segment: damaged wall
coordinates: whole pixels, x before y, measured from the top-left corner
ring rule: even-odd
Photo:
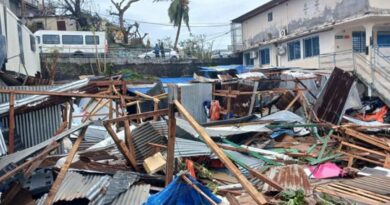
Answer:
[[[280,37],[280,31],[287,28],[287,35],[301,31],[309,30],[327,23],[329,24],[336,21],[340,21],[348,17],[352,17],[365,14],[369,9],[369,0],[329,0],[325,1],[313,0],[292,0],[275,7],[254,17],[247,20],[242,23],[243,35],[244,44],[257,44],[266,41],[278,38]],[[273,12],[273,20],[269,22],[267,17],[269,12]]]

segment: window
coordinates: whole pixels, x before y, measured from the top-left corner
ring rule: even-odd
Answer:
[[[41,43],[41,39],[40,36],[36,36],[36,41],[39,45]]]
[[[86,36],[85,37],[85,41],[87,45],[96,45],[94,44],[98,45],[100,44],[99,37],[100,36],[96,36],[88,35]]]
[[[261,49],[260,52],[260,64],[263,65],[269,65],[270,63],[270,49],[268,48],[264,48],[266,49]]]
[[[289,42],[288,45],[288,59],[289,61],[299,59],[301,58],[301,48],[300,41],[292,41],[294,42]]]
[[[39,30],[44,30],[44,26],[43,22],[39,21],[40,22],[35,22],[35,23],[36,28],[34,29]]]
[[[312,37],[310,38],[304,39],[304,57],[306,58],[316,56],[318,56],[320,51],[319,46],[319,38],[317,35],[316,37]]]
[[[60,44],[60,39],[59,35],[42,35],[42,38],[43,44]]]
[[[63,35],[62,38],[62,42],[63,44],[72,45],[79,45],[83,44],[83,36],[81,35]]]
[[[268,14],[268,22],[271,22],[273,19],[273,14],[274,13],[270,12]]]
[[[244,60],[245,66],[253,66],[254,65],[254,61],[255,60],[251,59],[250,53],[245,53],[244,56]]]
[[[378,47],[390,47],[390,31],[379,31],[377,35],[377,41]]]
[[[352,41],[353,51],[356,52],[360,53],[364,53],[366,49],[366,33],[363,31],[358,31],[356,32],[352,32]]]
[[[32,35],[30,35],[30,45],[31,51],[35,52],[36,50],[36,44],[35,37]]]

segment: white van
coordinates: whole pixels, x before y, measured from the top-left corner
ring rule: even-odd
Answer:
[[[40,56],[36,46],[35,38],[33,34],[27,27],[23,25],[19,18],[9,9],[2,3],[0,3],[0,34],[1,40],[0,44],[1,54],[0,66],[2,70],[11,71],[31,76],[41,72]]]
[[[71,54],[77,56],[92,55],[101,54],[105,54],[105,42],[106,44],[105,32],[78,31],[64,31],[40,30],[34,33],[36,38],[40,52],[44,54],[50,53],[56,50],[61,54]]]

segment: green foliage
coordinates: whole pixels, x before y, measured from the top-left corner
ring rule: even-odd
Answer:
[[[304,205],[305,203],[305,198],[303,190],[294,191],[290,190],[286,190],[281,193],[281,198],[282,202],[279,204],[286,205]]]
[[[197,35],[185,40],[180,42],[179,44],[182,48],[184,53],[187,57],[194,57],[200,60],[205,61],[211,61],[212,49],[213,44],[206,41],[206,36],[204,35]]]
[[[156,77],[142,74],[137,72],[133,69],[129,68],[125,69],[121,69],[119,72],[119,74],[122,74],[125,80],[140,80],[151,81],[155,81],[156,79]]]
[[[174,24],[173,25],[177,27],[178,26],[184,21],[184,22],[189,30],[190,30],[189,21],[189,1],[187,0],[172,0],[172,1],[168,10],[168,15],[170,19],[170,22]]]

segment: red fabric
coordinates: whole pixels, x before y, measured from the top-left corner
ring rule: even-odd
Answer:
[[[187,170],[190,174],[192,177],[196,179],[195,171],[194,169],[193,162],[191,160],[187,159],[186,160],[186,164]]]
[[[220,119],[220,114],[221,108],[219,102],[220,101],[213,101],[211,102],[210,111],[210,119],[214,121]]]
[[[377,113],[373,114],[365,115],[366,116],[360,115],[357,116],[357,117],[362,120],[365,121],[376,121],[384,123],[382,122],[384,122],[384,118],[386,115],[388,111],[388,107],[387,106],[383,106]]]

